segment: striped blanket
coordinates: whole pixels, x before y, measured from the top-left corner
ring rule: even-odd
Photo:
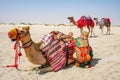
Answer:
[[[42,49],[43,54],[45,55],[49,63],[53,68],[54,71],[57,71],[64,67],[66,62],[66,57],[65,48],[65,44],[61,45],[60,42],[60,40],[56,39],[54,40],[53,40],[47,45]]]

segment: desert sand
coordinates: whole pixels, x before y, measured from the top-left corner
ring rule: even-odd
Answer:
[[[94,37],[89,38],[89,42],[91,46],[93,49],[94,57],[91,64],[92,64],[92,68],[81,68],[74,66],[76,65],[71,65],[68,67],[63,69],[56,72],[49,72],[42,75],[36,74],[36,72],[32,71],[19,71],[14,68],[2,68],[2,66],[11,65],[9,64],[14,64],[14,60],[15,52],[13,48],[14,46],[14,42],[11,42],[7,35],[7,32],[14,27],[17,27],[13,25],[0,25],[0,80],[120,80],[120,27],[111,27],[111,35],[106,35],[102,35],[97,25],[94,29]],[[49,32],[54,30],[58,30],[66,34],[71,31],[74,33],[74,37],[78,37],[80,35],[79,28],[78,30],[76,26],[52,26],[36,25],[32,25],[31,27],[30,25],[30,30],[31,36],[33,41],[38,42],[39,42],[44,35],[49,33]],[[22,54],[20,61],[19,68],[23,70],[28,68],[28,67],[32,65],[26,58],[23,49],[21,50]],[[106,30],[106,28],[104,28],[104,34],[105,34]]]

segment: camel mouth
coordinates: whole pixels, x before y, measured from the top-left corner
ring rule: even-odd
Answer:
[[[8,38],[12,41],[16,41],[16,38],[12,38],[8,36]]]
[[[69,18],[69,20],[73,18],[74,17],[67,17],[68,20]]]
[[[15,39],[11,39],[12,42],[13,40],[13,42],[17,40]]]
[[[18,35],[17,30],[18,29],[15,28],[11,29],[8,33],[8,38],[12,40],[10,41],[16,41],[17,35]]]
[[[67,17],[67,19],[70,19],[70,17]]]

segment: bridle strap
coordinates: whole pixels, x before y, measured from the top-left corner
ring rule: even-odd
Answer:
[[[23,44],[22,47],[23,48],[29,48],[33,43],[33,42],[30,38],[30,40]],[[29,44],[29,45],[28,46],[28,44]]]

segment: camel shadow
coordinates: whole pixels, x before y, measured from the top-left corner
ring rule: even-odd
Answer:
[[[97,38],[99,36],[91,36],[88,38]]]
[[[101,58],[93,58],[90,63],[91,66],[94,67],[95,67],[96,63],[97,65],[100,59],[101,61]],[[62,68],[64,69],[68,69],[73,67],[75,63],[75,62],[72,63],[68,65],[69,66]]]
[[[94,67],[95,67],[96,63],[97,65],[100,59],[101,60],[100,58],[93,58],[90,63],[91,66]],[[76,66],[74,64],[76,63],[74,62],[64,67],[63,70],[66,70],[73,67],[74,66]],[[49,72],[44,72],[46,73],[38,73],[41,75],[48,73]],[[57,70],[56,72],[58,72]]]
[[[94,67],[96,66],[94,65],[97,65],[100,59],[101,61],[101,58],[100,58],[93,58],[90,63],[91,66]],[[74,62],[68,65],[69,66],[62,68],[64,69],[68,69],[74,67],[72,66],[76,66],[74,64],[76,63]]]
[[[95,67],[96,63],[97,65],[100,59],[101,60],[100,58],[93,58],[91,62],[91,66],[94,67]]]
[[[100,59],[101,60],[100,58],[93,58],[90,63],[91,67],[95,67],[95,65],[97,65]],[[62,68],[64,69],[68,69],[74,67],[72,66],[76,66],[74,65],[75,63],[75,62],[71,64],[66,67]]]
[[[71,63],[64,67],[63,69],[68,69],[73,67],[75,63],[75,61]]]
[[[116,35],[114,34],[102,34],[105,36]]]

